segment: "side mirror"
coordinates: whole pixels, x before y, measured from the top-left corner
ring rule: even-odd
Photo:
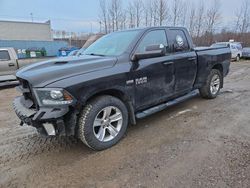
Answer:
[[[158,44],[160,45],[152,45],[148,46],[145,48],[145,52],[141,53],[136,53],[132,56],[131,60],[133,61],[137,61],[141,59],[153,58],[158,57],[164,56],[166,53],[166,47],[162,44]]]

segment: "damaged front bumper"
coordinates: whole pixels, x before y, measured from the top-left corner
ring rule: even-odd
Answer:
[[[37,128],[38,132],[44,135],[49,136],[53,136],[57,135],[62,136],[71,136],[75,134],[76,116],[74,112],[69,113],[69,106],[51,107],[43,107],[38,109],[40,110],[37,110],[29,105],[30,101],[25,99],[23,96],[19,96],[14,99],[13,104],[15,112],[20,119],[21,121],[21,125],[26,124],[33,127]]]

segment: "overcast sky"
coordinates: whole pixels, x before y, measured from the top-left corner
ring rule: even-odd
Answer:
[[[52,22],[52,29],[58,30],[62,30],[78,32],[90,32],[92,27],[93,32],[99,30],[98,18],[99,10],[99,0],[34,0],[0,0],[0,20],[14,20],[31,21],[31,12],[33,15],[34,21],[45,21],[50,19]],[[240,8],[240,4],[241,0],[220,0],[221,4],[220,8],[223,18],[223,26],[231,26],[233,21],[235,12]],[[187,2],[193,2],[197,4],[200,0],[187,0]],[[207,0],[203,2],[205,2],[207,7],[213,0]],[[123,0],[123,5],[126,6],[127,1]]]

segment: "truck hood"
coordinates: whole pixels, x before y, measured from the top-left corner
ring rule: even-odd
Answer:
[[[23,79],[27,80],[33,87],[44,87],[47,85],[60,80],[74,76],[87,73],[104,69],[113,67],[117,60],[115,57],[105,57],[85,55],[78,57],[69,57],[57,58],[47,61],[32,64],[21,69],[17,71],[16,76]]]

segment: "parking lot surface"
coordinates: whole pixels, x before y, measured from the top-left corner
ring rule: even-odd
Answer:
[[[32,127],[19,127],[19,121],[12,108],[12,100],[18,94],[13,87],[1,88],[0,95],[0,187],[130,187],[239,187],[249,187],[250,183],[250,61],[232,62],[230,74],[225,80],[225,85],[217,99],[211,100],[202,100],[199,96],[139,121],[136,126],[130,126],[124,139],[118,144],[112,148],[101,152],[92,151],[79,141],[73,138],[41,138]]]

